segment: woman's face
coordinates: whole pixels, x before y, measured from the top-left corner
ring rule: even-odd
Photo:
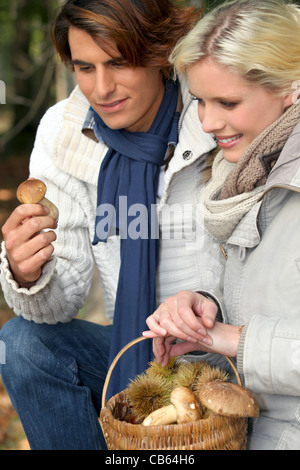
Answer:
[[[223,149],[224,158],[231,162],[237,162],[247,148],[254,139],[284,113],[286,107],[292,105],[291,96],[280,96],[275,94],[270,90],[262,86],[249,84],[242,76],[234,72],[230,68],[222,66],[212,59],[208,58],[189,67],[187,72],[191,94],[198,100],[198,114],[204,131],[213,134],[218,141],[219,146]]]

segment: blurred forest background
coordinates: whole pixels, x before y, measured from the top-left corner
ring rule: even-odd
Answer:
[[[50,27],[63,0],[0,0],[0,228],[18,203],[15,197],[16,188],[22,181],[28,177],[28,163],[38,124],[45,111],[56,102],[66,98],[74,86],[74,78],[59,61],[53,47],[50,36]],[[15,449],[28,449],[28,444],[17,416],[5,391],[0,377],[0,450]],[[0,288],[0,327],[13,316],[13,312],[7,307]],[[82,315],[99,308],[101,301],[101,294],[96,286],[95,293],[90,298]],[[201,0],[182,0],[183,4],[196,6],[208,10],[222,2],[217,0],[204,0],[204,6]]]

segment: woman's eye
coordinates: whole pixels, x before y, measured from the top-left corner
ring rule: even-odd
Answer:
[[[233,109],[237,104],[238,103],[232,102],[221,102],[221,105],[226,108],[229,109]]]
[[[198,97],[192,95],[192,98],[193,100],[198,102],[198,104],[203,105],[204,105],[204,101],[200,98],[196,98]]]

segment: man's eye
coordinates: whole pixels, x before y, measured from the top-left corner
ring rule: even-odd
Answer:
[[[112,62],[111,64],[113,67],[120,68],[124,68],[128,66],[128,64],[124,61],[114,61],[116,62]]]
[[[83,72],[89,72],[94,68],[90,65],[75,65],[75,70],[77,69],[78,71]]]

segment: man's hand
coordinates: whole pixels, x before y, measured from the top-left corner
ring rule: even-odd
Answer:
[[[42,267],[50,258],[54,250],[52,243],[56,238],[56,233],[52,230],[43,231],[47,229],[54,229],[58,226],[53,217],[49,216],[49,209],[37,204],[22,204],[14,210],[2,228],[2,232],[6,250],[7,256],[13,276],[20,287],[29,287],[34,284],[40,276]]]

